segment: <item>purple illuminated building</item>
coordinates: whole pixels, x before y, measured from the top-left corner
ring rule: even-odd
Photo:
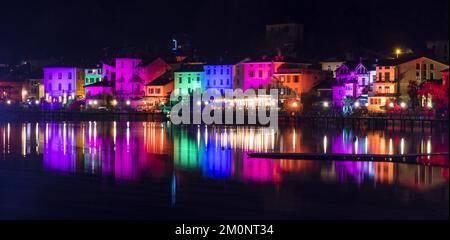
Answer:
[[[73,67],[48,67],[43,69],[44,71],[44,85],[45,97],[48,102],[58,103],[64,103],[70,100],[80,99],[84,98],[84,71],[81,69]]]
[[[343,107],[343,99],[346,97],[351,97],[357,99],[365,95],[367,96],[373,82],[373,75],[371,74],[371,70],[366,67],[362,62],[356,63],[348,63],[343,64],[337,69],[336,74],[336,83],[333,87],[333,101],[335,106],[339,107]]]

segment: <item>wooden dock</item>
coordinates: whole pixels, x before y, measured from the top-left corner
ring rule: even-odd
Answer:
[[[321,161],[325,161],[366,162],[387,162],[400,163],[422,165],[427,165],[448,168],[448,160],[446,164],[442,164],[436,163],[419,161],[420,158],[423,158],[435,156],[449,156],[448,152],[444,153],[418,154],[393,155],[381,154],[327,154],[305,153],[250,153],[247,155],[251,158],[280,159],[293,160],[306,160]]]

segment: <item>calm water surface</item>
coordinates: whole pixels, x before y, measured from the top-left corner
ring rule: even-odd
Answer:
[[[168,123],[116,122],[84,122],[80,123],[62,122],[36,123],[0,123],[0,219],[46,218],[90,219],[277,219],[380,219],[429,218],[448,219],[449,209],[449,175],[448,168],[388,163],[371,163],[251,159],[247,157],[247,152],[357,153],[396,154],[417,153],[448,152],[448,134],[441,132],[408,132],[368,131],[344,129],[323,129],[289,126],[283,127],[277,132],[263,128],[237,127],[184,127],[172,126]],[[420,158],[421,162],[448,163],[448,157]]]

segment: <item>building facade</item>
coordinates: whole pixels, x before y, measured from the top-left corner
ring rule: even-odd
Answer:
[[[438,79],[442,79],[442,71],[449,67],[448,65],[426,57],[421,57],[410,60],[402,61],[397,65],[398,75],[398,90],[400,101],[408,103],[410,102],[410,98],[408,94],[408,88],[410,81],[414,81],[419,85],[427,80],[432,81]]]
[[[346,97],[350,97],[356,99],[364,104],[366,103],[368,94],[371,90],[374,75],[371,70],[367,68],[364,64],[360,62],[354,66],[353,68],[351,64],[342,64],[336,72],[336,84],[332,87],[333,91],[333,102],[335,106],[339,107],[343,107],[343,99]]]
[[[398,69],[396,65],[392,62],[387,62],[385,63],[380,63],[376,68],[376,80],[373,84],[373,88],[369,95],[368,106],[368,110],[372,112],[383,112],[386,110],[386,106],[391,103],[395,103],[398,96],[397,88],[398,82]]]
[[[216,89],[220,91],[223,96],[226,90],[233,90],[233,85],[235,74],[235,69],[234,65],[204,65],[204,85],[205,89]]]
[[[269,87],[273,82],[273,76],[278,70],[285,62],[280,62],[265,61],[261,62],[247,62],[239,63],[236,67],[236,74],[235,87],[241,87],[245,91],[249,89],[263,89]]]
[[[85,83],[83,84],[87,85],[95,83],[102,81],[104,76],[102,68],[89,68],[84,70],[85,72],[84,76],[85,80]]]
[[[184,65],[179,70],[175,71],[174,76],[174,90],[182,96],[187,96],[192,95],[193,91],[202,92],[205,90],[203,85],[204,81],[204,71],[202,65]]]
[[[84,71],[81,69],[73,67],[48,67],[44,69],[44,85],[45,97],[48,102],[57,102],[62,103],[67,102],[67,100],[84,99],[84,88],[83,88],[85,80],[84,75]]]
[[[173,91],[174,87],[174,82],[172,78],[169,74],[166,74],[146,85],[145,89],[145,108],[148,110],[155,110],[168,103],[170,99],[170,95]]]

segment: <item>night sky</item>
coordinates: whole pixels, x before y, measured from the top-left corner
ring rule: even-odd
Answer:
[[[119,2],[111,1],[0,1],[0,63],[15,61],[28,57],[64,56],[70,58],[102,57],[105,48],[138,47],[158,54],[168,48],[168,40],[186,33],[200,52],[213,54],[225,51],[236,52],[243,51],[264,36],[264,27],[265,23],[296,22],[305,24],[306,38],[323,52],[336,46],[360,46],[375,50],[386,50],[399,45],[411,47],[420,47],[426,39],[448,39],[449,13],[449,0],[418,1],[394,0],[303,1],[299,0],[191,0],[139,1],[128,0]]]

